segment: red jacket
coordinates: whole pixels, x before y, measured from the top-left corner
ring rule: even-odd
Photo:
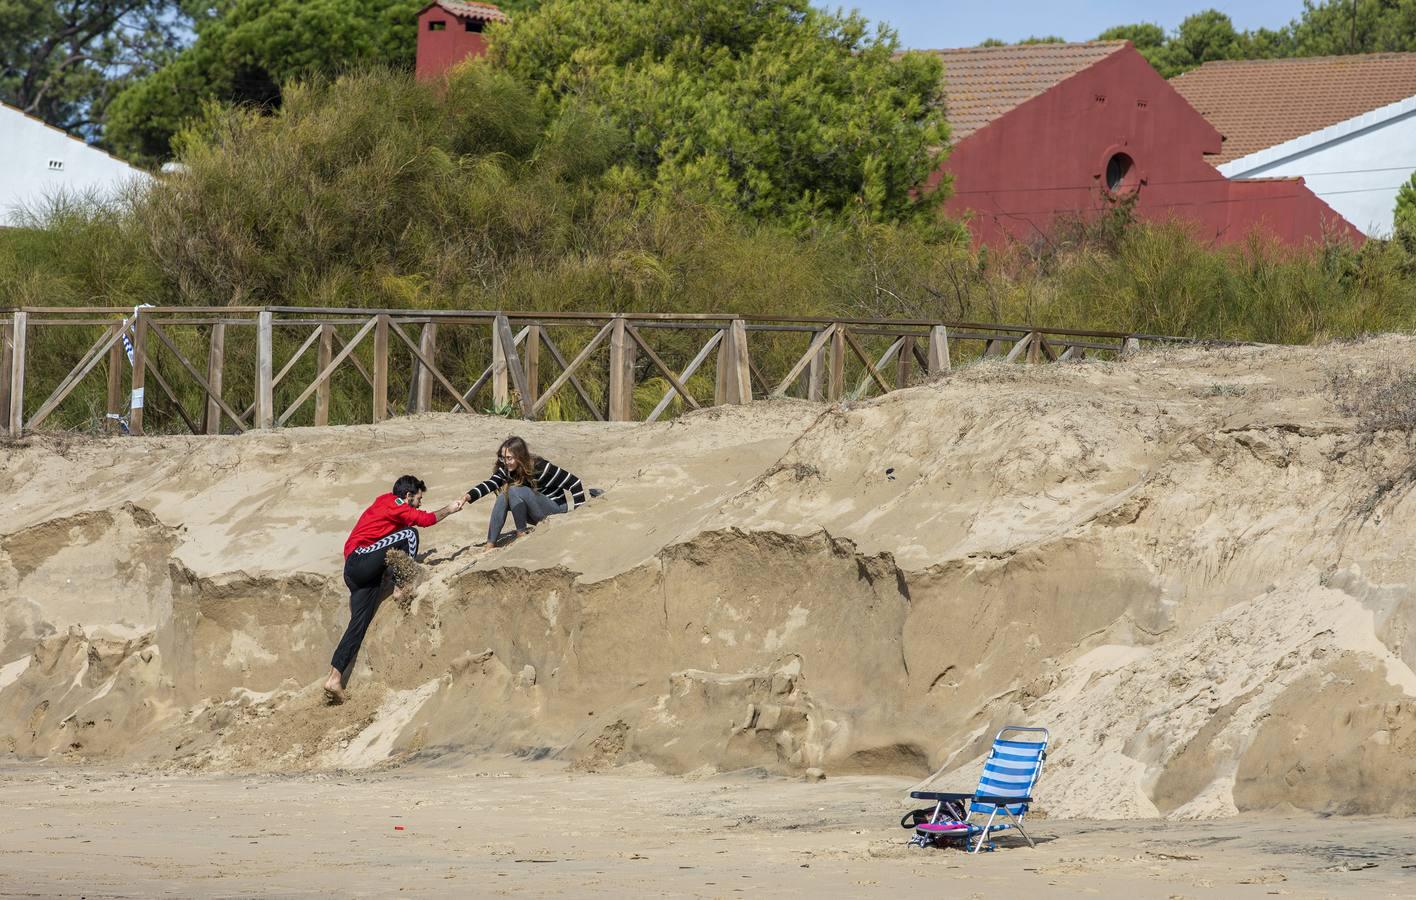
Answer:
[[[419,510],[398,499],[390,492],[377,498],[359,517],[344,546],[344,554],[346,558],[358,548],[370,546],[390,534],[407,527],[428,527],[436,524],[438,520],[435,514]]]

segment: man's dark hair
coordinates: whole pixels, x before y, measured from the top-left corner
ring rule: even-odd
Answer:
[[[408,495],[426,491],[426,484],[414,475],[403,475],[394,483],[392,492],[396,498],[405,499]]]

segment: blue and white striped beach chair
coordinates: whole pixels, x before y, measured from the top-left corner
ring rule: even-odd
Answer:
[[[929,846],[952,840],[975,841],[970,852],[977,853],[987,842],[992,850],[991,836],[995,833],[1014,827],[1033,848],[1035,844],[1022,827],[1022,822],[1033,800],[1032,793],[1045,759],[1049,733],[1045,728],[1006,726],[997,733],[975,792],[971,794],[915,790],[910,793],[911,798],[935,801],[935,806],[927,821],[916,824],[912,845]],[[941,769],[919,786],[924,789],[942,773]],[[982,826],[969,820],[976,816],[988,816]],[[1005,739],[1005,735],[1027,735],[1029,739]],[[957,815],[966,801],[969,807],[961,817]],[[1009,821],[997,821],[1001,815]]]

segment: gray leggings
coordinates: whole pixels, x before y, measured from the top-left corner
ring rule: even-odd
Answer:
[[[507,513],[510,512],[514,520],[516,531],[524,531],[529,524],[537,524],[549,516],[567,512],[566,505],[551,498],[528,486],[514,485],[499,494],[491,514],[487,541],[494,544],[502,537]]]

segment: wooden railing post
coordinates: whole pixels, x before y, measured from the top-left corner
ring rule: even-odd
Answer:
[[[145,389],[147,369],[147,355],[146,351],[148,331],[147,315],[143,309],[137,309],[132,323],[133,333],[133,347],[129,423],[129,434],[140,436],[144,433]]]
[[[256,336],[257,348],[257,363],[255,409],[253,427],[260,429],[274,428],[273,315],[269,310],[258,311]]]
[[[951,362],[947,326],[937,325],[931,328],[929,338],[926,358],[928,362],[927,368],[929,376],[935,376],[951,370]]]
[[[823,347],[810,360],[807,373],[807,399],[811,401],[821,401],[823,397],[823,388],[827,358],[827,348]]]
[[[106,413],[103,425],[103,431],[111,433],[119,430],[119,420],[122,414],[122,375],[124,359],[123,345],[120,339],[111,347],[108,354],[106,378]]]
[[[541,342],[541,326],[537,325],[529,326],[524,348],[523,359],[525,370],[527,393],[525,403],[529,406],[534,405],[539,398],[539,354]]]
[[[908,387],[912,378],[916,337],[911,334],[902,335],[902,344],[896,360],[896,389]]]
[[[8,373],[9,389],[7,416],[9,434],[17,439],[23,432],[24,418],[24,396],[26,365],[27,325],[27,313],[23,311],[15,311],[12,315],[10,326],[10,364]]]
[[[431,411],[432,390],[434,383],[434,377],[415,356],[413,360],[413,412],[426,413]],[[437,325],[434,321],[422,325],[419,341],[419,351],[432,362],[436,357]]]
[[[211,391],[207,398],[206,409],[204,417],[204,432],[209,435],[221,434],[222,411],[216,398],[221,396],[223,388],[224,358],[224,337],[225,323],[217,322],[212,327],[210,338],[207,378]]]
[[[1139,352],[1141,348],[1139,339],[1132,337],[1126,337],[1123,343],[1121,354],[1123,356],[1129,356]]]
[[[492,371],[491,375],[492,391],[492,403],[494,408],[501,409],[508,405],[510,401],[509,376],[506,356],[498,328],[498,322],[494,317],[491,328],[492,356]]]
[[[741,319],[734,319],[724,328],[717,359],[717,378],[715,388],[715,405],[751,403],[752,398],[750,361],[747,347],[745,321]]]
[[[12,327],[10,319],[0,320],[0,415],[4,420],[6,434],[8,431],[8,413],[10,405],[11,385],[13,374],[13,346],[11,333]]]
[[[320,325],[320,335],[317,352],[317,363],[316,374],[323,372],[329,365],[333,356],[334,326],[329,324]],[[318,384],[315,394],[315,402],[314,425],[319,426],[328,425],[331,393],[331,380],[327,378]]]
[[[844,393],[844,374],[846,345],[844,325],[837,323],[830,345],[829,378],[827,399],[833,402],[841,401]]]
[[[1031,364],[1038,364],[1041,360],[1041,355],[1042,337],[1039,332],[1031,332],[1027,353],[1027,362]]]
[[[735,346],[731,338],[731,330],[730,325],[723,328],[720,333],[721,337],[718,348],[715,366],[715,382],[714,405],[723,405],[729,402],[729,389],[730,381],[728,373],[735,368],[734,356]]]
[[[624,317],[615,317],[610,338],[609,384],[609,421],[630,421],[634,419],[634,369],[636,348],[626,331]]]
[[[753,402],[752,391],[751,368],[745,320],[739,318],[732,321],[730,329],[730,336],[735,346],[734,356],[735,372],[729,374],[735,376],[735,402],[744,404]]]
[[[388,390],[389,334],[388,323],[389,317],[385,314],[379,314],[377,319],[374,331],[374,366],[372,396],[372,423],[378,423],[387,419],[388,402]]]

